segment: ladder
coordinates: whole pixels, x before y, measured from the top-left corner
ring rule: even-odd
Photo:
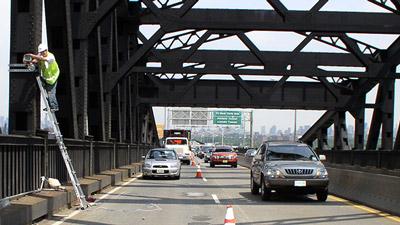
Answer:
[[[41,79],[39,75],[41,73],[37,73],[36,80],[42,96],[44,99],[45,104],[48,115],[51,122],[54,133],[62,156],[70,178],[73,187],[77,197],[80,202],[80,208],[83,210],[89,206],[86,200],[75,171],[71,160],[68,154],[67,149],[64,143],[63,138],[55,114],[55,112],[51,110],[49,104],[47,91],[43,88]],[[36,66],[31,64],[9,64],[10,72],[37,72]]]

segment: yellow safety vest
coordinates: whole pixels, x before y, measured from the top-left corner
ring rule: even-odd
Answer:
[[[54,61],[53,62],[49,62],[47,68],[46,65],[47,61],[40,61],[39,63],[39,67],[42,73],[42,75],[47,84],[53,85],[57,80],[59,76],[60,71],[57,63],[53,54],[49,52],[47,57],[53,57],[54,59]]]

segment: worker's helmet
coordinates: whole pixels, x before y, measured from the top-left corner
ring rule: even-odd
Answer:
[[[45,44],[41,43],[40,45],[39,43],[38,50],[39,54],[40,53],[46,50],[48,50],[47,46]]]

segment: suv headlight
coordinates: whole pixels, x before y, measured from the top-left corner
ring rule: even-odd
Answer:
[[[267,176],[271,178],[284,178],[284,176],[282,172],[281,171],[277,169],[269,168],[268,170],[267,168],[266,176]]]
[[[324,168],[317,168],[316,175],[317,178],[326,178],[328,177],[328,173],[326,169]]]
[[[147,163],[145,163],[144,166],[146,168],[151,168],[151,164]]]
[[[172,168],[178,168],[178,163],[174,163],[176,164],[172,164],[171,167]]]

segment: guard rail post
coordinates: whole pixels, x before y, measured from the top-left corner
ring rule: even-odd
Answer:
[[[85,140],[89,141],[89,176],[95,175],[94,174],[94,142],[93,144],[94,137],[90,135],[86,135],[88,136],[85,136]]]
[[[111,168],[109,169],[115,169],[116,167],[116,139],[112,138],[110,138],[109,141],[113,143],[113,148],[110,152],[110,156],[111,164],[110,162]]]
[[[49,177],[49,162],[48,143],[48,131],[44,130],[36,130],[36,136],[43,138],[43,147],[41,153],[41,175],[47,178]]]

